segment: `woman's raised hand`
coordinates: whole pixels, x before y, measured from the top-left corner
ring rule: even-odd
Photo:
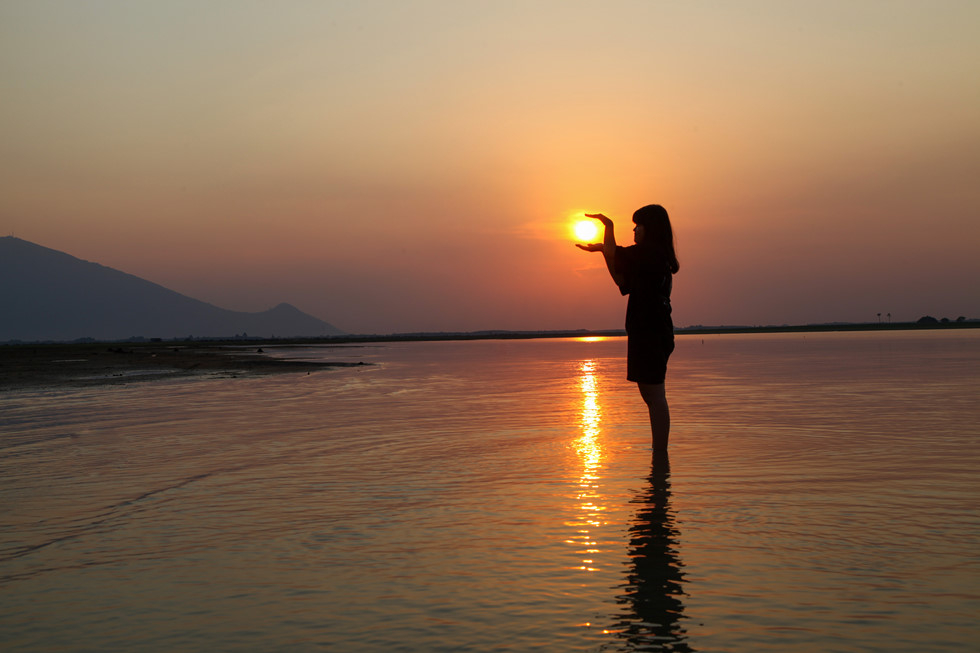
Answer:
[[[599,213],[594,214],[585,214],[585,217],[596,219],[600,221],[604,226],[612,226],[613,223],[612,220],[603,214]]]

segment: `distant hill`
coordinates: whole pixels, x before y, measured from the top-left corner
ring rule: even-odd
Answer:
[[[133,337],[160,338],[187,337],[229,337],[243,333],[263,337],[301,337],[344,334],[339,329],[284,303],[264,312],[254,313],[231,311],[197,300],[135,276],[9,236],[0,238],[0,341],[63,341],[87,338],[102,340],[121,340]]]

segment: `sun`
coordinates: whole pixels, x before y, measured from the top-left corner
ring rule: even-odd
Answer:
[[[576,239],[582,242],[594,242],[598,235],[598,228],[594,220],[579,220],[573,225],[573,229]]]

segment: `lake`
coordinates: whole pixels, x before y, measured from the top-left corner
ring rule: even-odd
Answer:
[[[667,378],[672,424],[669,462],[652,460],[648,417],[635,387],[625,381],[625,340],[618,338],[386,343],[327,347],[270,348],[276,357],[370,363],[320,372],[249,377],[225,374],[113,386],[0,392],[0,647],[10,650],[650,651],[953,651],[976,647],[980,631],[980,330],[936,331],[679,336]]]

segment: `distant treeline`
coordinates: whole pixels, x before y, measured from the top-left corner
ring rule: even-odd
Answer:
[[[743,326],[703,326],[699,325],[675,329],[675,333],[680,334],[758,333],[805,332],[862,331],[889,331],[980,328],[980,320],[969,320],[965,319],[956,321],[939,320],[927,316],[915,322],[871,323],[838,323],[795,325]]]

